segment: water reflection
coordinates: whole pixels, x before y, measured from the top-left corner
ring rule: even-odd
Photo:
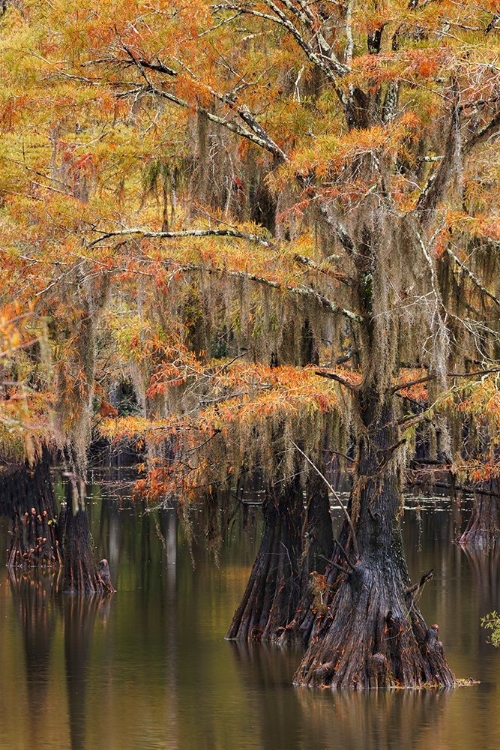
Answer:
[[[92,640],[97,614],[105,624],[109,616],[111,597],[102,598],[94,595],[86,597],[78,596],[62,596],[57,599],[64,625],[64,643],[65,669],[67,685],[69,723],[71,746],[72,750],[83,750],[87,747],[86,736],[86,728],[88,723],[87,704],[88,670]]]
[[[445,721],[450,695],[444,691],[426,691],[382,692],[371,694],[357,694],[321,695],[318,701],[309,691],[299,690],[298,700],[304,720],[304,731],[310,733],[328,746],[334,733],[335,745],[343,750],[357,750],[361,747],[368,750],[411,748],[428,748],[434,731],[435,733],[439,724]]]
[[[349,695],[292,688],[291,680],[301,653],[258,645],[228,643],[222,639],[244,589],[259,539],[260,510],[252,507],[235,516],[233,506],[211,511],[209,544],[199,514],[191,514],[193,541],[191,548],[174,509],[151,513],[130,504],[123,484],[109,493],[96,486],[89,489],[92,532],[98,556],[108,558],[119,593],[107,600],[56,595],[57,579],[50,575],[33,578],[17,573],[0,572],[0,705],[0,750],[70,748],[74,750],[163,748],[167,750],[301,750],[396,748],[421,750],[435,744],[442,750],[464,750],[474,746],[487,750],[500,747],[500,653],[487,643],[479,618],[491,609],[500,609],[499,551],[488,555],[464,552],[455,544],[457,517],[456,512],[423,508],[406,513],[404,532],[411,578],[416,581],[424,571],[434,568],[436,578],[426,589],[420,605],[428,622],[438,622],[449,660],[459,676],[482,679],[480,687],[444,692],[395,692]],[[0,543],[6,548],[4,526],[0,526]]]
[[[50,656],[55,631],[57,615],[54,603],[53,593],[62,573],[41,572],[34,575],[28,575],[17,569],[9,568],[8,572],[11,594],[18,625],[23,640],[27,691],[27,727],[31,746],[36,747],[38,735],[44,719],[52,707],[47,702],[50,674]]]

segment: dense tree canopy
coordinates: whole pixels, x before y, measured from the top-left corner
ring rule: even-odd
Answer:
[[[307,629],[312,644],[297,675],[298,682],[345,687],[454,683],[435,630],[424,625],[402,555],[399,525],[403,471],[417,448],[467,482],[495,481],[498,475],[500,251],[499,216],[500,123],[499,20],[497,2],[355,2],[276,0],[221,2],[82,2],[7,2],[0,24],[3,88],[0,94],[0,236],[3,260],[0,275],[3,416],[0,427],[6,454],[23,439],[29,459],[40,436],[62,450],[74,480],[72,510],[82,510],[81,480],[93,429],[111,438],[133,437],[146,446],[145,475],[138,488],[154,498],[258,481],[268,489],[268,544],[284,545],[284,533],[302,561],[300,493],[321,494],[312,479],[327,472],[327,465],[353,466],[349,514],[325,581],[322,610]],[[294,629],[299,617],[291,611],[278,623],[277,604],[261,602],[230,629],[234,637],[276,636]],[[317,560],[294,572],[301,581],[317,568]],[[278,533],[277,519],[295,518]]]

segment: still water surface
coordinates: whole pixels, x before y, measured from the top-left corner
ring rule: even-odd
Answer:
[[[252,509],[232,519],[228,539],[218,550],[218,565],[206,546],[215,546],[201,529],[190,551],[174,509],[146,515],[96,487],[92,488],[92,528],[98,555],[108,557],[118,593],[105,603],[68,596],[52,596],[50,578],[34,582],[0,568],[0,749],[19,750],[105,750],[328,750],[437,749],[441,750],[500,749],[500,652],[488,644],[479,617],[500,606],[499,556],[472,558],[450,543],[456,532],[457,514],[447,510],[408,511],[405,516],[405,540],[413,580],[433,566],[436,578],[425,590],[421,605],[427,623],[437,623],[455,674],[481,680],[481,685],[448,692],[386,692],[351,695],[292,688],[291,678],[300,658],[300,653],[226,642],[223,637],[245,586],[259,539],[259,509]],[[7,546],[7,526],[0,524],[0,545]],[[211,524],[226,524],[227,518],[216,517]]]

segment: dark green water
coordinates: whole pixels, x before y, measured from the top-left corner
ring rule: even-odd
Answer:
[[[500,606],[499,557],[470,559],[452,543],[457,520],[450,511],[408,512],[405,517],[405,536],[410,569],[413,579],[433,566],[436,579],[425,588],[421,606],[428,623],[438,623],[449,660],[457,676],[481,679],[481,685],[448,692],[387,692],[349,695],[292,688],[290,682],[301,654],[258,646],[251,648],[226,642],[223,637],[246,583],[258,541],[259,509],[250,510],[246,519],[239,516],[231,521],[228,541],[219,549],[219,565],[206,548],[214,543],[201,530],[191,553],[174,510],[144,515],[103,494],[95,487],[92,494],[92,528],[98,555],[108,557],[118,593],[105,603],[68,596],[51,596],[51,578],[35,582],[21,576],[12,581],[5,569],[0,569],[0,748],[42,750],[144,749],[187,750],[352,750],[434,748],[441,750],[500,749],[500,652],[488,644],[479,617]],[[0,544],[7,546],[6,523],[1,523]]]

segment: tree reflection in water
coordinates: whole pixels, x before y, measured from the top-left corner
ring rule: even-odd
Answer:
[[[87,708],[86,702],[88,679],[88,669],[93,633],[97,615],[104,623],[108,619],[111,600],[111,596],[103,597],[95,595],[88,596],[78,595],[64,595],[58,598],[58,604],[62,615],[64,626],[64,647],[71,743],[72,750],[85,750],[86,746]]]
[[[60,569],[56,571],[40,570],[27,572],[19,568],[8,568],[9,583],[19,628],[22,635],[24,649],[28,706],[27,722],[29,727],[30,747],[37,748],[37,740],[45,719],[52,707],[48,703],[51,651],[56,627],[57,613],[55,605],[54,594],[61,582],[62,573]]]

